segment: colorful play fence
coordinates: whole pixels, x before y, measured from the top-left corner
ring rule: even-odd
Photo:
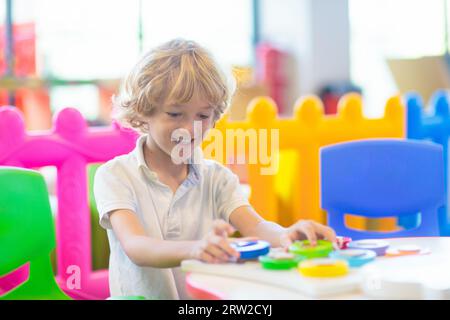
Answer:
[[[247,118],[242,121],[229,121],[226,115],[215,126],[225,136],[229,136],[226,130],[235,129],[245,130],[256,129],[277,130],[279,137],[279,147],[271,157],[279,160],[277,173],[273,175],[262,174],[262,169],[267,168],[267,164],[261,162],[257,156],[257,163],[246,165],[248,182],[251,188],[250,201],[257,211],[266,218],[286,225],[300,219],[311,219],[325,223],[325,216],[320,206],[319,163],[319,149],[324,146],[340,142],[363,139],[378,138],[405,138],[405,117],[401,99],[398,95],[387,100],[384,117],[376,119],[365,118],[362,113],[362,100],[359,94],[346,94],[340,101],[338,114],[334,115],[324,115],[321,101],[316,96],[307,96],[299,99],[295,106],[293,118],[280,118],[277,114],[277,108],[272,99],[264,97],[254,98],[247,110]],[[234,147],[238,144],[236,137],[233,144],[224,144],[224,149],[211,155],[213,159],[226,164],[231,159],[226,155],[233,155],[231,161],[244,157],[248,159],[252,156],[247,144],[245,150]],[[357,227],[366,228],[367,220],[354,218],[352,223]],[[393,219],[387,219],[382,224],[382,228],[393,229],[396,223]],[[205,149],[217,139],[217,134],[207,137],[204,143]],[[247,134],[246,142],[250,141],[252,134]],[[269,151],[273,142],[268,139]]]
[[[430,101],[428,109],[422,99],[418,94],[411,92],[405,95],[404,99],[407,110],[407,139],[430,140],[443,146],[444,168],[444,173],[445,187],[447,203],[449,199],[448,176],[448,142],[450,135],[450,117],[449,98],[448,91],[440,90],[435,92]],[[441,236],[450,236],[450,220],[448,210],[448,204],[439,210],[439,218],[440,232]],[[417,217],[412,216],[404,218],[399,221],[402,226],[406,228],[411,228],[417,226]]]
[[[325,223],[325,216],[320,206],[319,151],[321,147],[339,142],[375,138],[403,138],[405,134],[405,115],[400,97],[392,97],[386,103],[384,117],[377,119],[363,118],[361,97],[355,93],[342,97],[337,115],[324,115],[321,101],[316,96],[306,96],[297,101],[292,118],[282,118],[277,115],[277,107],[270,98],[255,98],[248,107],[246,120],[229,122],[227,114],[216,124],[217,131],[210,133],[203,145],[206,156],[212,144],[220,146],[209,156],[223,163],[252,158],[252,149],[248,144],[256,136],[258,146],[266,144],[268,154],[253,156],[254,163],[245,164],[245,179],[251,187],[250,201],[257,211],[267,219],[287,225],[299,219],[311,219]],[[93,271],[91,260],[91,227],[87,185],[87,165],[108,161],[114,157],[132,151],[137,135],[134,131],[124,130],[115,124],[111,127],[90,128],[77,110],[70,108],[64,109],[55,116],[53,128],[47,131],[26,132],[23,116],[17,109],[3,106],[0,110],[0,165],[34,168],[53,166],[57,168],[57,187],[58,209],[56,221],[58,282],[67,293],[76,298],[88,299],[92,298],[103,299],[109,296],[107,270]],[[81,268],[81,290],[70,290],[64,286],[69,275],[65,271],[75,264]],[[351,224],[362,228],[374,227],[364,219],[353,218]],[[388,229],[395,227],[396,221],[387,218],[380,227]],[[233,135],[238,128],[243,135],[244,148],[238,148],[238,136]],[[266,134],[259,135],[265,129]],[[226,143],[217,143],[218,139]]]

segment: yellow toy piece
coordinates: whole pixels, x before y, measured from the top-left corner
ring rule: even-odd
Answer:
[[[304,261],[300,263],[298,269],[300,273],[304,276],[311,277],[335,277],[347,275],[349,271],[348,261],[347,263],[345,260],[339,260],[328,258],[321,259],[313,259]]]

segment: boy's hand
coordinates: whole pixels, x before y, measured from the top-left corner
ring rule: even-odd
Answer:
[[[201,260],[210,263],[215,263],[226,262],[231,260],[235,260],[239,258],[239,253],[231,247],[228,238],[228,236],[234,233],[235,229],[229,224],[222,220],[215,220],[211,231],[201,240],[197,242],[193,249],[191,256],[192,258]]]
[[[280,242],[283,247],[286,247],[296,240],[304,240],[306,239],[310,241],[311,245],[316,245],[318,239],[325,239],[330,241],[336,244],[336,235],[333,229],[313,221],[309,220],[302,220],[297,222],[288,228],[285,233],[283,233],[280,239]]]

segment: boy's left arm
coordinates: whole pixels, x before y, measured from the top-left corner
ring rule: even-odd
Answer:
[[[336,242],[336,235],[333,229],[313,221],[309,220],[300,220],[289,227],[285,228],[276,223],[265,220],[250,206],[242,206],[235,209],[230,215],[230,223],[239,230],[240,233],[245,237],[257,237],[263,240],[270,242],[273,247],[288,246],[294,241],[308,239],[312,245],[315,245],[317,239],[326,239],[332,242]]]

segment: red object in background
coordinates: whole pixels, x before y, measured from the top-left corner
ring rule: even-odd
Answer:
[[[36,40],[34,23],[26,23],[26,24],[13,25],[13,36],[14,40],[13,47],[15,60],[14,63],[14,77],[25,77],[37,74],[36,73],[35,40]],[[4,47],[6,47],[5,28],[3,24],[0,28],[0,48],[3,48],[0,51],[0,76],[6,76],[7,66]],[[0,89],[0,105],[4,105],[8,104],[8,91],[4,89]],[[23,106],[24,97],[20,93],[16,93],[15,98],[17,108]]]
[[[14,76],[20,77],[24,77],[36,74],[36,59],[35,57],[36,53],[35,46],[36,40],[35,27],[35,23],[28,23],[24,24],[13,25],[13,34],[14,42],[13,47],[15,60],[14,67]],[[5,54],[4,50],[0,50],[0,74],[5,76],[6,70]],[[5,33],[5,26],[0,26],[0,48],[5,48],[6,44]]]
[[[27,130],[45,130],[50,128],[51,126],[52,115],[50,107],[50,99],[48,89],[46,88],[35,89],[19,88],[14,91],[15,95],[15,107],[22,111],[24,117]],[[8,105],[7,90],[0,90],[0,107],[3,106]]]
[[[98,88],[99,96],[99,114],[98,118],[102,121],[103,121],[105,125],[110,123],[111,121],[112,111],[112,99],[113,95],[117,94],[119,90],[119,88],[113,88],[99,85],[97,88]]]
[[[340,98],[340,96],[332,93],[328,93],[323,96],[322,99],[325,114],[336,114],[337,112],[338,103]]]
[[[284,95],[286,84],[286,77],[283,72],[283,66],[286,54],[267,43],[263,43],[258,45],[256,49],[257,62],[257,77],[258,81],[266,84],[269,90],[269,93],[272,98],[277,104],[280,113],[282,113],[285,106]]]
[[[31,89],[21,87],[14,90],[15,100],[15,106],[23,112],[25,119],[27,130],[42,130],[50,128],[51,124],[51,115],[49,94],[47,88]],[[34,23],[26,23],[13,25],[13,35],[14,41],[13,45],[14,59],[14,77],[28,77],[36,75],[36,36]],[[5,76],[7,68],[5,53],[3,49],[6,45],[5,32],[5,26],[0,26],[0,55],[0,76]],[[0,105],[8,105],[8,90],[4,89],[0,89]]]
[[[22,109],[24,116],[27,130],[46,130],[51,128],[52,124],[52,113],[50,107],[50,100],[48,88],[32,89],[21,88],[16,91],[16,97],[20,98],[19,102],[16,98],[16,104],[21,111]]]
[[[354,92],[355,93],[362,94],[362,89],[359,87],[349,82],[345,81],[341,81],[339,82],[329,83],[321,88],[319,91],[319,95],[322,101],[324,108],[324,114],[336,114],[338,110],[338,105],[340,98],[344,95],[348,93]]]

